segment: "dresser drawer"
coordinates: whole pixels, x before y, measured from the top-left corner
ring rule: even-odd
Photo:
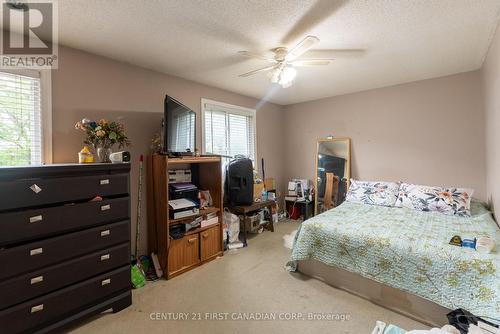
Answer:
[[[129,197],[118,198],[100,201],[83,203],[38,209],[27,210],[3,213],[0,213],[0,246],[37,238],[45,237],[59,233],[75,230],[97,225],[104,223],[127,219],[129,218]]]
[[[0,270],[0,279],[15,276],[54,264],[117,244],[129,241],[130,237],[129,224],[129,220],[115,223],[92,228],[82,231],[70,233],[63,236],[55,237],[10,248],[0,250],[0,262],[2,265],[2,270]]]
[[[112,295],[119,292],[130,288],[130,268],[128,265],[118,269],[41,297],[15,306],[0,312],[0,322],[2,329],[2,333],[11,333],[32,332],[39,328],[50,324],[72,313]]]
[[[13,181],[4,181],[0,182],[0,211],[51,204],[90,199],[96,196],[109,196],[127,194],[129,193],[129,181],[128,174],[117,174],[113,175],[105,175],[74,177],[52,178],[26,179],[21,179]]]
[[[1,282],[0,283],[0,310],[8,307],[40,296],[78,282],[128,264],[130,260],[130,253],[129,244],[125,243],[120,245],[105,249],[65,262],[48,267]]]

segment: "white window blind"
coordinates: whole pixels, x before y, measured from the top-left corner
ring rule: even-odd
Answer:
[[[187,148],[191,148],[195,147],[194,138],[196,137],[192,134],[195,132],[195,113],[182,113],[174,116],[174,121],[175,126],[171,135],[170,141],[172,144],[172,150],[176,152],[184,152]]]
[[[7,166],[11,166],[41,164],[42,160],[42,140],[41,109],[40,78],[37,72],[30,71],[29,74],[15,74],[7,72],[0,72],[0,165]]]
[[[235,107],[233,108],[228,106],[209,103],[204,103],[203,109],[204,115],[204,136],[205,152],[210,153],[224,155],[233,157],[237,155],[243,155],[255,161],[255,112],[242,108]]]

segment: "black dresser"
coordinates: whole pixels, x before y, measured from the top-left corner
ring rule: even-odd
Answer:
[[[71,164],[13,168],[0,167],[0,333],[39,333],[56,332],[80,319],[110,309],[117,312],[131,305],[130,253],[130,215],[129,180],[130,164],[89,164],[85,165]]]

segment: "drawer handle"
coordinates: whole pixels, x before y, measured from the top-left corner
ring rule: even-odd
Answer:
[[[110,254],[103,254],[105,255],[101,255],[100,260],[101,258],[101,261],[109,260],[110,258]]]
[[[30,256],[34,256],[36,255],[43,254],[43,248],[38,248],[30,250]]]
[[[189,244],[190,243],[194,243],[197,239],[195,238],[191,238],[193,239],[188,239]]]
[[[100,185],[107,185],[111,182],[110,181],[109,179],[103,179],[101,180],[100,181]]]
[[[101,211],[106,211],[111,209],[111,205],[109,204],[101,206]]]
[[[44,278],[43,276],[36,276],[38,277],[31,278],[30,283],[32,285],[42,282],[43,282]]]
[[[36,194],[37,194],[43,190],[43,189],[38,186],[37,184],[32,184],[34,185],[30,186],[30,189]]]
[[[29,222],[32,223],[39,222],[43,220],[43,216],[41,215],[36,215],[38,216],[34,216],[29,218]]]
[[[40,305],[33,306],[31,309],[31,313],[35,313],[43,310],[44,309],[44,305],[42,304],[38,304]]]
[[[111,279],[107,278],[109,279],[106,279],[101,282],[101,286],[109,285],[111,283]]]
[[[204,233],[202,236],[203,238],[207,238],[208,237],[208,233]]]
[[[104,230],[100,232],[101,237],[110,235],[110,230]]]

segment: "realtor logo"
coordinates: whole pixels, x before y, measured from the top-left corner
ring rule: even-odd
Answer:
[[[47,0],[32,0],[26,1],[6,0],[2,0],[1,7],[2,30],[1,37],[0,68],[7,69],[25,68],[48,69],[52,69],[57,68],[57,3]]]

